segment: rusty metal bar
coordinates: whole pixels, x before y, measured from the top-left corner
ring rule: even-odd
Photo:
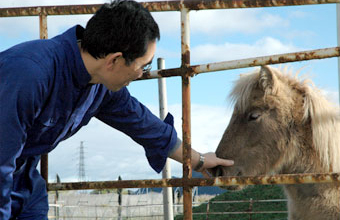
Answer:
[[[47,15],[43,13],[40,13],[39,16],[39,25],[40,35],[40,39],[46,39],[48,38],[47,23]],[[48,183],[48,154],[44,154],[42,155],[41,156],[40,169],[41,175],[44,179],[46,182],[47,185]]]
[[[274,64],[291,62],[309,60],[316,59],[320,59],[333,57],[340,56],[340,47],[336,47],[334,48],[330,48],[315,50],[298,52],[296,53],[289,53],[278,55],[266,56],[255,58],[245,59],[215,63],[202,65],[192,66],[193,73],[199,73],[217,71],[223,70],[243,68],[248,67],[259,66],[269,64]]]
[[[48,191],[63,190],[75,190],[98,189],[127,188],[139,188],[162,187],[180,187],[185,184],[187,187],[202,186],[220,186],[243,185],[266,185],[289,184],[299,184],[322,183],[340,183],[340,173],[326,173],[322,174],[290,174],[267,176],[251,176],[229,177],[207,178],[176,179],[160,179],[138,180],[105,181],[101,182],[80,182],[58,183],[48,183]]]
[[[188,220],[192,219],[192,188],[185,183],[192,178],[191,157],[191,103],[190,92],[191,88],[190,83],[190,75],[184,74],[182,76],[182,119],[183,141],[183,203],[183,213],[184,219]],[[184,7],[181,11],[181,41],[182,63],[182,67],[186,67],[190,65],[190,29],[189,10]]]
[[[43,14],[40,14],[39,17],[39,23],[40,35],[40,39],[47,39],[48,37],[48,33],[47,29],[48,31],[47,24],[47,15]]]
[[[274,0],[276,1],[270,0],[186,0],[182,1],[169,1],[147,2],[143,3],[144,7],[148,8],[149,11],[180,11],[183,7],[192,10],[220,9],[245,8],[273,7],[284,6],[303,5],[324,4],[335,3],[339,3],[339,0]]]
[[[0,17],[8,17],[29,16],[39,16],[41,13],[47,15],[66,15],[87,14],[93,14],[99,9],[102,4],[95,4],[91,5],[71,5],[49,6],[44,6],[26,7],[4,8],[0,8]]]
[[[274,55],[243,59],[239,60],[226,61],[192,66],[156,71],[152,71],[142,77],[141,79],[150,79],[155,78],[177,76],[181,76],[189,72],[192,76],[202,73],[234,69],[250,67],[272,64],[285,63],[299,61],[305,61],[309,60],[329,58],[334,57],[340,57],[340,47],[334,47],[332,48],[328,48],[313,50],[299,52]]]
[[[192,10],[221,9],[242,8],[274,7],[283,6],[303,5],[326,4],[336,3],[340,3],[340,0],[268,0],[186,0],[184,1],[163,1],[145,2],[141,2],[148,10],[152,12],[169,11],[179,11],[183,8],[186,8]],[[0,17],[32,16],[39,16],[40,13],[43,13],[47,15],[64,15],[87,14],[94,14],[99,8],[102,4],[90,4],[88,5],[71,5],[49,6],[45,6],[41,7],[37,6],[33,7],[27,7],[5,8],[0,9]]]

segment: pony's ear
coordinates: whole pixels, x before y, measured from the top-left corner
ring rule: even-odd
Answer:
[[[272,91],[275,85],[276,80],[276,76],[272,69],[270,67],[266,66],[261,66],[260,72],[259,85],[263,90],[264,91],[268,91],[268,90]]]

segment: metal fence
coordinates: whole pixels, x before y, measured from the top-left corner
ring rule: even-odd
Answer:
[[[208,72],[280,63],[327,58],[340,56],[340,47],[326,48],[315,50],[260,57],[231,61],[190,66],[190,10],[220,9],[270,7],[298,5],[308,5],[319,4],[340,3],[340,0],[231,0],[183,0],[181,1],[171,1],[145,2],[141,3],[151,12],[172,11],[180,11],[181,21],[181,43],[182,59],[181,66],[178,68],[153,71],[149,74],[143,76],[143,79],[177,76],[182,78],[182,108],[183,153],[184,162],[183,165],[183,179],[142,180],[120,181],[90,182],[58,183],[52,183],[48,184],[48,190],[104,189],[105,188],[136,188],[159,187],[183,187],[183,193],[184,219],[192,219],[192,187],[197,186],[217,186],[234,185],[257,184],[286,184],[326,182],[340,182],[340,174],[336,173],[322,174],[304,174],[246,177],[228,177],[210,178],[202,179],[192,178],[191,156],[191,102],[190,104],[191,77],[197,74]],[[34,7],[12,8],[0,8],[0,17],[31,16],[39,16],[40,28],[40,38],[47,39],[47,16],[52,15],[60,15],[93,14],[102,5],[96,4],[91,5],[75,5]],[[43,177],[48,181],[48,156],[43,154],[41,162],[41,172]]]
[[[104,194],[81,193],[74,191],[68,193],[60,193],[57,200],[54,192],[49,192],[49,206],[50,208],[48,218],[57,220],[62,219],[149,219],[158,220],[165,219],[163,210],[162,193],[157,193],[153,192],[142,194],[123,194],[123,203],[119,204],[118,194],[113,192]],[[281,214],[285,215],[289,212],[285,209],[268,210],[255,208],[257,204],[275,203],[277,204],[282,203],[287,204],[287,199],[278,199],[260,200],[251,198],[246,200],[229,200],[209,201],[209,198],[215,197],[212,195],[194,195],[193,207],[197,207],[201,206],[200,211],[194,210],[193,216],[203,216],[207,219],[213,219],[217,216],[240,216],[250,219],[256,215]],[[214,211],[212,206],[231,204],[242,204],[246,205],[237,210],[220,212]],[[174,216],[183,215],[183,201],[181,197],[176,199],[173,205]]]
[[[49,205],[51,214],[48,215],[48,219],[53,219],[57,220],[62,219],[143,219],[164,220],[163,203],[159,203],[157,204],[131,205],[122,206],[114,205],[92,205],[80,204],[74,205],[52,204]],[[208,219],[213,219],[217,216],[238,215],[248,216],[248,218],[252,220],[252,216],[259,214],[288,214],[288,210],[260,211],[256,211],[252,210],[252,206],[256,203],[285,203],[288,201],[284,199],[262,200],[254,200],[251,199],[247,200],[226,201],[210,202],[193,202],[193,206],[198,206],[203,204],[207,204],[207,208],[205,212],[193,212],[193,216],[204,216]],[[223,204],[230,203],[249,203],[249,208],[243,211],[221,212],[210,211],[209,209],[210,205],[215,203]],[[183,203],[179,203],[177,204],[173,204],[174,215],[183,215]]]
[[[114,192],[102,194],[84,193],[80,193],[76,191],[69,191],[66,193],[59,193],[57,200],[55,192],[49,192],[49,202],[50,210],[49,208],[48,218],[57,220],[58,219],[148,219],[159,220],[164,219],[163,205],[162,200],[163,195],[160,193],[156,193],[152,192],[144,194],[123,194],[122,202],[119,201],[119,194]],[[182,209],[176,209],[181,206],[176,203],[174,215],[182,213]]]

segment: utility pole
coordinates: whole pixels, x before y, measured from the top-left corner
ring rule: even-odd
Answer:
[[[174,218],[173,213],[172,188],[170,187],[164,187],[163,190],[163,204],[164,216],[164,220],[173,220]],[[164,120],[168,112],[167,107],[167,99],[166,86],[166,82],[165,78],[160,78],[159,80],[158,78],[159,92],[159,96],[160,116],[160,120]],[[171,178],[171,170],[170,161],[168,158],[164,168],[163,167],[162,176],[163,179],[167,179]],[[162,58],[158,58],[157,63],[158,61],[158,69],[165,69],[165,60]]]
[[[79,158],[78,175],[78,181],[80,182],[84,182],[86,181],[85,168],[85,163],[84,148],[83,141],[81,141],[79,149]]]

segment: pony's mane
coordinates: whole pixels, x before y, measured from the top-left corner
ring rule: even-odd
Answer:
[[[283,85],[287,85],[291,88],[294,88],[303,91],[304,100],[303,113],[303,120],[304,122],[310,119],[313,138],[313,146],[320,157],[321,163],[331,172],[340,172],[340,126],[339,109],[333,104],[326,100],[319,90],[312,84],[310,80],[303,79],[305,80],[298,79],[297,74],[294,75],[286,69],[282,70],[279,69],[269,68],[271,72],[275,75],[275,80],[278,80],[283,83],[275,83],[269,87],[271,89],[265,89],[264,98],[265,101],[268,94],[280,94],[279,91],[283,89]],[[250,103],[249,100],[251,94],[254,89],[258,88],[259,84],[266,88],[266,80],[259,70],[249,74],[244,74],[236,81],[233,89],[230,95],[231,100],[237,110],[243,113],[248,108]]]

